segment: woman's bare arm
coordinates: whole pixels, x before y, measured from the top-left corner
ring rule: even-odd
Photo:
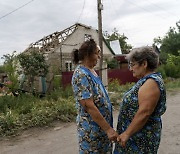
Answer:
[[[124,147],[127,141],[133,134],[137,132],[145,125],[148,120],[150,116],[153,112],[156,106],[160,96],[160,91],[158,86],[156,82],[152,79],[148,79],[144,84],[139,90],[138,94],[138,98],[139,108],[133,119],[131,123],[125,132],[124,132],[118,137],[118,141],[120,141],[121,145]]]

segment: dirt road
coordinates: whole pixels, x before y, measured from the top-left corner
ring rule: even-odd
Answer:
[[[37,128],[31,129],[23,132],[21,136],[16,137],[12,138],[7,138],[0,141],[0,154],[78,154],[77,143],[76,131],[76,127],[75,123],[63,123],[57,122],[53,123],[53,127]],[[180,115],[180,92],[175,92],[175,94],[168,95],[167,102],[167,110],[163,117],[163,130],[161,143],[159,151],[159,154],[180,154],[180,119],[179,121]],[[118,121],[117,120],[118,111],[115,111],[114,116],[114,121]]]

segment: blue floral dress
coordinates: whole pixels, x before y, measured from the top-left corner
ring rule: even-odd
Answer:
[[[126,130],[131,122],[138,109],[138,93],[139,89],[147,80],[151,78],[151,79],[155,80],[159,87],[160,91],[160,98],[156,107],[154,111],[147,122],[143,128],[132,136],[130,138],[127,143],[125,148],[122,148],[120,144],[116,143],[115,147],[114,154],[156,154],[159,146],[161,135],[162,124],[161,119],[161,115],[165,113],[166,107],[166,93],[163,81],[161,76],[160,73],[153,73],[149,75],[148,75],[141,79],[124,95],[122,103],[120,105],[120,113],[119,113],[117,129],[118,134],[120,134]]]
[[[112,153],[112,145],[105,132],[98,126],[96,122],[93,121],[91,117],[81,105],[79,102],[80,100],[92,98],[94,99],[94,103],[99,110],[102,115],[111,126],[113,125],[112,112],[112,106],[109,100],[109,98],[105,89],[99,77],[94,76],[88,69],[84,67],[79,65],[75,70],[72,79],[72,84],[76,102],[76,107],[78,111],[77,120],[76,118],[78,134],[79,148],[79,153],[82,154],[101,154]]]

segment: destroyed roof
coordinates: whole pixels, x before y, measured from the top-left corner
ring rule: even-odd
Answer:
[[[75,32],[75,31],[78,27],[79,26],[84,27],[88,29],[93,29],[91,28],[93,27],[89,26],[79,23],[77,23],[61,31],[57,31],[47,36],[46,36],[39,40],[35,42],[30,44],[28,48],[24,50],[26,51],[23,52],[28,52],[34,50],[41,52],[47,52],[54,51],[56,47],[67,39],[68,37],[69,36]],[[112,49],[103,37],[103,40],[106,45],[109,49],[113,55],[115,55]],[[96,30],[97,32],[99,31],[97,30]]]
[[[67,28],[62,31],[57,31],[47,36],[46,36],[39,40],[35,42],[30,44],[29,47],[23,52],[28,52],[29,50],[34,49],[41,51],[39,52],[46,50],[50,50],[54,49],[57,45],[61,43],[70,35],[76,30],[78,26],[82,26],[86,28],[90,28],[92,27],[88,26],[78,23],[75,24]]]

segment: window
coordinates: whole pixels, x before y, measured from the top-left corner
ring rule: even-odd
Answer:
[[[72,71],[72,62],[70,61],[66,61],[65,63],[65,67],[66,71]]]
[[[67,72],[68,70],[68,63],[66,61],[65,66]]]
[[[69,63],[69,66],[71,72],[72,70],[72,63]]]

